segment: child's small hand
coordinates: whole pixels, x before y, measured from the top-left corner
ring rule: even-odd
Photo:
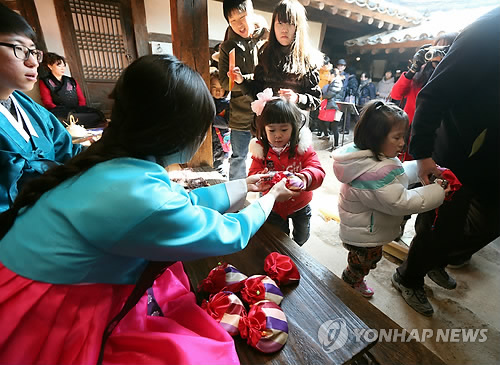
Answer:
[[[299,190],[305,190],[307,186],[307,180],[304,174],[300,173],[295,173],[295,177],[296,176],[301,179],[303,183],[303,187]]]
[[[234,70],[229,70],[227,74],[227,75],[229,78],[233,77],[233,79],[237,84],[241,84],[242,83],[244,79],[242,75],[241,70],[237,66],[232,69]]]
[[[297,104],[298,103],[299,95],[292,90],[290,89],[280,89],[278,92],[279,96],[295,104]]]

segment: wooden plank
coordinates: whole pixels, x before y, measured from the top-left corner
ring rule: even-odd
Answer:
[[[208,39],[208,17],[207,0],[188,1],[182,0],[170,0],[171,16],[172,42],[174,55],[195,70],[201,74],[209,88],[210,82],[209,67],[210,59]],[[213,165],[211,128],[209,128],[205,141],[188,165],[190,166]]]
[[[408,254],[408,246],[405,245],[394,241],[387,244],[383,246],[383,251],[388,254],[399,259],[399,260],[404,261],[406,258]]]
[[[269,224],[265,224],[251,240],[248,246],[242,251],[231,255],[215,257],[184,263],[185,269],[190,279],[193,288],[197,288],[199,282],[204,279],[212,268],[216,267],[218,262],[227,262],[233,265],[246,275],[264,274],[263,267],[265,257],[270,253],[276,251],[291,257],[296,264],[301,275],[299,285],[281,286],[284,297],[281,306],[287,318],[289,329],[289,338],[282,350],[273,354],[264,354],[254,350],[242,338],[235,338],[235,343],[241,364],[344,364],[360,356],[376,343],[362,338],[356,342],[354,334],[357,329],[365,330],[369,328],[326,286],[316,277],[311,269],[313,266],[317,270],[329,271],[311,257],[285,234]],[[340,320],[345,326],[340,327],[348,337],[345,343],[340,348],[327,352],[329,344],[320,342],[318,332],[321,325],[330,320]],[[366,302],[359,293],[350,288],[350,301]],[[204,296],[198,294],[199,300]]]
[[[327,289],[331,291],[341,300],[369,327],[374,329],[397,330],[402,332],[403,328],[366,300],[357,299],[353,296],[352,289],[349,285],[325,268],[318,265],[311,265],[309,268],[317,278]],[[379,364],[406,364],[410,365],[419,364],[446,365],[440,358],[421,343],[414,340],[409,342],[396,341],[394,342],[380,341],[368,351]]]

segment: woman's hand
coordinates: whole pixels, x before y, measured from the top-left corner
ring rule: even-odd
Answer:
[[[292,90],[290,89],[280,89],[278,93],[280,97],[284,98],[289,101],[295,104],[297,104],[299,99],[299,95]]]
[[[232,69],[234,70],[230,70],[227,72],[227,76],[230,78],[232,77],[234,81],[238,84],[240,84],[242,83],[244,79],[242,75],[241,70],[237,66]]]
[[[269,190],[270,186],[269,182],[267,182],[271,179],[271,175],[269,174],[261,173],[263,174],[257,174],[249,176],[246,179],[247,187],[247,191],[250,192],[261,192]]]
[[[268,194],[272,194],[277,202],[284,202],[291,199],[292,198],[297,196],[301,193],[299,192],[294,192],[286,188],[286,178],[283,179],[277,183],[270,189]]]
[[[423,185],[428,185],[430,182],[429,177],[432,175],[439,177],[441,176],[441,172],[432,158],[427,158],[425,159],[417,160],[418,172],[418,176],[420,179]]]

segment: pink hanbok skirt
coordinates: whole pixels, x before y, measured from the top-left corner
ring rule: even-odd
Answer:
[[[20,276],[0,264],[0,364],[95,364],[98,358],[103,332],[107,324],[119,311],[132,290],[134,285],[89,284],[85,285],[63,285],[38,282]],[[154,297],[160,310],[155,311],[155,315],[147,315],[148,295],[144,295],[139,302],[120,322],[106,343],[103,364],[239,364],[232,337],[221,326],[197,305],[182,264],[178,262],[169,267],[153,286]]]

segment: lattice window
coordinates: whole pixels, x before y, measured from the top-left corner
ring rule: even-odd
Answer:
[[[77,0],[70,0],[69,3],[77,42],[77,46],[80,56],[83,68],[84,78],[87,80],[117,80],[122,70],[128,65],[124,34],[123,33],[120,11],[120,4],[112,1],[101,2],[97,1]]]

